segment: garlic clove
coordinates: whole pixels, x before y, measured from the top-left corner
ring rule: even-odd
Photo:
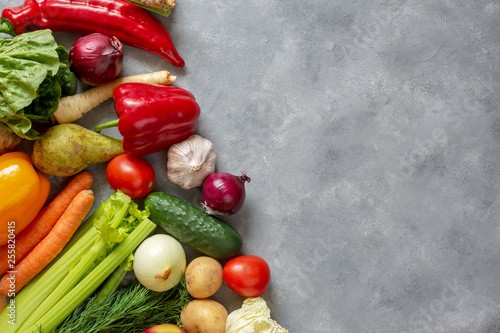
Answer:
[[[215,172],[216,155],[214,151],[213,143],[209,140],[195,134],[182,141],[173,145],[168,149],[167,156],[167,176],[171,182],[178,185],[184,189],[190,189],[202,185],[205,179],[211,174]]]

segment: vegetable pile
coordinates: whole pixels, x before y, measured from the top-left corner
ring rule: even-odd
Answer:
[[[191,91],[173,85],[176,78],[168,70],[120,78],[124,55],[122,43],[157,55],[176,67],[184,67],[184,61],[178,54],[167,30],[150,12],[168,16],[175,6],[175,0],[26,0],[22,5],[4,9],[1,16],[0,33],[10,34],[11,38],[0,38],[0,276],[0,294],[9,301],[0,314],[0,332],[118,332],[169,333],[289,332],[272,320],[264,298],[271,282],[271,269],[265,259],[254,254],[241,254],[244,239],[235,226],[223,221],[224,216],[236,214],[243,208],[246,196],[245,184],[251,180],[244,171],[240,177],[217,169],[213,142],[196,132],[201,112],[200,105]],[[159,152],[165,154],[168,180],[186,191],[196,189],[200,191],[203,202],[192,204],[157,187],[155,166],[145,156]],[[118,118],[91,129],[72,123],[111,97]],[[106,178],[113,193],[100,203],[94,201],[93,176],[87,168],[96,164],[106,164]],[[230,314],[216,296],[222,287],[244,299],[243,307]],[[54,30],[79,34],[69,52],[54,39]],[[120,139],[99,132],[117,125]],[[52,182],[65,185],[54,197],[50,196]],[[191,247],[198,255],[188,262],[185,247]],[[76,93],[79,84],[83,92]]]

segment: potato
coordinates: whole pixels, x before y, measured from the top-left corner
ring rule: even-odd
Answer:
[[[223,269],[221,264],[216,259],[206,256],[202,256],[196,258],[190,262],[185,271],[186,286],[189,294],[195,298],[207,298],[216,293],[223,283]]]
[[[225,326],[228,315],[227,311],[223,305],[216,301],[211,299],[196,299],[191,301],[190,301],[182,311],[180,316],[181,322],[187,332],[188,333],[225,333]]]

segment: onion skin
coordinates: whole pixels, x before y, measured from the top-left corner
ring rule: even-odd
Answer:
[[[122,43],[116,37],[107,35],[102,33],[94,33],[78,38],[72,46],[69,53],[70,69],[80,81],[88,85],[95,86],[103,85],[111,82],[115,80],[121,71],[123,63],[123,50]]]
[[[216,172],[207,177],[202,188],[202,204],[208,214],[213,215],[231,215],[239,211],[242,207],[244,203],[246,195],[245,186],[245,182],[250,182],[251,179],[243,171],[241,176],[237,176],[224,172]]]

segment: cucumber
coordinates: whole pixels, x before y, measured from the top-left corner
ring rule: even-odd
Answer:
[[[229,259],[239,254],[242,246],[242,237],[235,229],[226,223],[208,214],[203,210],[175,196],[162,192],[153,192],[146,197],[145,202],[145,207],[149,210],[150,214],[149,219],[175,238],[189,246],[207,255],[217,259]]]

